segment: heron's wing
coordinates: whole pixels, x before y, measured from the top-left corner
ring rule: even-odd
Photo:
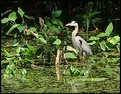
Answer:
[[[80,36],[76,36],[76,41],[77,39],[82,47],[82,50],[88,54],[92,54],[91,48],[90,47],[86,41],[81,37]]]

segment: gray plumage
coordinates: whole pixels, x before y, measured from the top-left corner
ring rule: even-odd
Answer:
[[[71,21],[73,22],[66,24],[66,26],[71,26],[75,27],[74,31],[72,33],[72,43],[73,47],[79,51],[79,56],[86,54],[88,55],[92,55],[92,52],[90,47],[86,41],[81,37],[80,36],[76,36],[76,35],[78,32],[78,25],[75,21]]]

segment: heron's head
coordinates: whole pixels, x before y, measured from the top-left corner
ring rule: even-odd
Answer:
[[[77,27],[78,25],[75,21],[71,21],[73,22],[66,24],[66,26],[70,26]]]

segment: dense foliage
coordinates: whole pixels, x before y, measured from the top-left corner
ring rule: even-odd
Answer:
[[[44,1],[46,0],[36,3],[41,5],[43,1],[46,6],[45,10],[49,10],[51,15],[47,16],[39,17],[38,18],[34,15],[30,17],[22,8],[18,7],[16,11],[12,10],[8,15],[3,16],[1,20],[2,43],[1,54],[1,61],[2,69],[4,69],[3,74],[5,79],[10,78],[25,79],[28,74],[27,68],[38,68],[41,66],[53,66],[56,59],[57,50],[59,49],[62,51],[61,56],[61,67],[62,71],[61,71],[63,76],[71,76],[73,77],[80,76],[84,78],[89,81],[90,80],[86,78],[94,78],[95,81],[95,75],[93,75],[93,67],[95,71],[105,73],[107,76],[101,79],[96,78],[97,81],[105,80],[105,78],[113,78],[119,81],[120,75],[120,68],[119,70],[120,60],[119,56],[120,50],[120,36],[116,33],[119,32],[119,26],[118,21],[114,16],[110,18],[101,16],[99,16],[103,14],[107,11],[102,11],[103,7],[109,8],[109,14],[112,14],[111,5],[115,3],[112,1],[107,1],[110,5],[106,7],[104,1],[89,2],[85,1],[79,2],[77,3],[85,4],[81,7],[86,11],[81,11],[80,7],[76,7],[75,5],[80,6],[76,3],[71,3],[70,4],[68,0],[62,3],[60,1],[56,2],[52,1]],[[65,24],[70,20],[74,20],[78,21],[80,27],[79,30],[79,35],[83,37],[86,41],[87,40],[93,52],[93,56],[85,56],[81,62],[82,64],[81,69],[77,61],[78,52],[71,45],[71,34],[72,29],[65,27]],[[68,5],[68,9],[61,8],[60,4],[64,5],[66,3]],[[65,68],[66,63],[70,68]],[[69,18],[64,16],[70,14]],[[103,22],[104,18],[107,18],[105,22]],[[119,10],[117,6],[116,12]],[[102,27],[102,23],[106,23]],[[118,17],[115,13],[114,15]],[[96,7],[94,10],[94,6]],[[70,8],[69,4],[71,5]],[[69,11],[66,13],[67,10]],[[97,6],[100,5],[100,7]],[[39,23],[38,21],[39,18]]]

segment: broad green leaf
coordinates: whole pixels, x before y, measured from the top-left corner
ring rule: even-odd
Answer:
[[[25,18],[26,16],[26,18],[31,20],[35,20],[36,19],[32,16],[24,15]]]
[[[74,53],[69,52],[64,54],[64,58],[70,59],[68,58],[73,59],[77,58]]]
[[[102,50],[105,51],[105,41],[103,41],[99,43]]]
[[[53,19],[52,22],[53,24],[58,25],[58,20],[57,19]]]
[[[56,39],[56,41],[52,44],[59,45],[61,44],[61,40],[60,39]]]
[[[56,10],[56,11],[52,13],[52,17],[60,17],[60,16],[62,12],[62,10]]]
[[[110,43],[114,45],[118,43],[120,41],[120,37],[119,36],[115,36],[109,40]]]
[[[67,51],[72,51],[75,52],[78,56],[78,51],[72,47],[71,46],[67,46]]]
[[[51,24],[48,20],[48,22],[46,22],[47,27],[51,28]]]
[[[37,30],[38,29],[34,27],[30,27],[29,31],[32,31],[33,32]]]
[[[9,20],[15,21],[17,17],[15,12],[13,12],[9,14],[8,17]]]
[[[113,46],[113,44],[109,42],[106,42],[105,46],[109,51]]]
[[[48,42],[42,37],[37,38],[43,43],[46,44]]]
[[[64,28],[64,25],[62,21],[61,20],[58,22],[60,26]]]
[[[106,29],[105,32],[107,36],[109,36],[113,30],[113,26],[112,22],[110,23],[109,24]]]
[[[1,21],[1,23],[6,23],[10,20],[7,18],[3,18]]]
[[[15,24],[8,30],[7,35],[14,29],[20,25],[21,24]]]
[[[92,45],[96,44],[96,41],[94,41],[90,42],[87,44]]]
[[[53,26],[50,28],[51,32],[61,32],[62,30],[62,28],[58,28]]]
[[[99,40],[99,37],[98,37],[93,36],[88,39],[90,40]]]
[[[26,28],[26,25],[22,24],[21,24],[17,27],[20,33],[21,32]]]
[[[25,13],[19,6],[17,12],[19,13],[21,17],[23,17]]]
[[[98,37],[104,37],[109,36],[105,33],[101,33],[96,36]]]

